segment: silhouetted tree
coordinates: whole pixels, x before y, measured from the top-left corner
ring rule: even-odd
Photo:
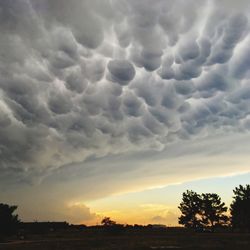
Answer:
[[[225,203],[221,202],[221,198],[216,194],[212,193],[200,194],[195,193],[197,192],[187,190],[183,195],[179,208],[182,214],[179,218],[179,224],[181,224],[188,228],[191,228],[197,230],[203,229],[209,227],[214,231],[214,227],[222,226],[226,225],[228,221],[228,217],[225,214],[227,207],[225,207]]]
[[[231,221],[233,228],[237,228],[243,230],[250,230],[250,185],[246,185],[244,188],[241,184],[238,188],[237,186],[233,191],[234,195],[233,200],[230,207],[231,215]]]
[[[110,217],[104,217],[101,222],[102,225],[105,226],[112,226],[116,225],[116,222],[110,219]]]
[[[13,214],[14,212],[17,208],[17,206],[11,206],[7,204],[2,204],[1,202],[0,207],[0,235],[5,236],[11,235],[16,233],[18,228],[18,225],[20,221],[18,219],[18,215]]]
[[[102,224],[104,228],[107,233],[115,234],[119,234],[123,232],[124,232],[125,228],[123,224],[118,224],[114,221],[109,218],[111,217],[106,217],[101,221],[101,225]]]
[[[179,208],[182,214],[181,215],[178,219],[179,219],[179,224],[181,224],[188,228],[198,229],[201,225],[201,219],[200,215],[201,211],[201,204],[202,200],[200,195],[195,192],[188,190],[187,191],[183,193],[182,201],[180,204]]]
[[[226,207],[224,202],[222,202],[220,196],[214,193],[206,193],[201,195],[202,199],[201,216],[202,220],[201,221],[203,226],[206,227],[210,227],[213,232],[214,228],[220,226],[226,225],[228,221],[228,217],[224,213],[227,212],[227,207]]]

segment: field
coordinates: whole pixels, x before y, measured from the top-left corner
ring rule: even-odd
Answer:
[[[93,231],[71,232],[54,232],[47,234],[26,236],[23,240],[12,239],[4,243],[0,243],[0,249],[3,250],[82,250],[86,249],[97,250],[121,250],[136,249],[140,250],[155,249],[200,249],[209,250],[214,249],[218,250],[222,249],[239,250],[250,249],[250,234],[245,233],[241,234],[237,233],[196,233],[181,231],[171,231],[167,230],[163,231],[138,231],[123,232],[115,235],[105,232]]]

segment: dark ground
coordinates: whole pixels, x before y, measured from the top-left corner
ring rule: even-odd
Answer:
[[[105,232],[92,231],[92,232],[87,231],[77,232],[55,232],[47,234],[37,235],[26,235],[23,240],[12,239],[5,243],[0,243],[0,250],[82,250],[86,249],[97,250],[123,250],[136,249],[140,250],[155,249],[198,249],[211,250],[215,249],[218,250],[222,249],[237,250],[250,250],[250,234],[244,233],[233,233],[229,232],[221,233],[196,233],[180,231],[178,232],[172,232],[168,230],[160,232],[147,232],[137,231],[123,232],[116,235]]]

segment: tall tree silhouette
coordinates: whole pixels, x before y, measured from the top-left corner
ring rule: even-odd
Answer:
[[[214,228],[220,226],[226,225],[228,221],[228,217],[224,213],[227,212],[227,207],[226,207],[224,202],[222,202],[220,196],[214,193],[204,193],[206,194],[202,194],[202,202],[201,213],[202,223],[204,227],[210,227],[214,232]]]
[[[0,207],[0,235],[1,235],[5,236],[14,234],[17,231],[19,222],[18,215],[13,214],[17,208],[17,206],[11,206],[7,204],[2,204],[1,202]]]
[[[182,201],[180,204],[179,208],[182,214],[179,218],[179,224],[181,224],[188,228],[199,229],[210,227],[214,232],[215,227],[226,225],[228,221],[228,217],[225,214],[227,208],[218,195],[214,193],[197,194],[196,192],[187,190],[187,191],[183,193]]]
[[[237,228],[243,230],[250,230],[250,185],[246,185],[245,187],[241,185],[233,190],[234,195],[233,200],[230,207],[231,215],[231,221],[233,228]]]
[[[202,200],[200,195],[193,191],[187,190],[187,191],[183,193],[182,200],[180,204],[179,208],[182,214],[178,219],[179,219],[179,224],[181,224],[188,228],[192,228],[195,229],[200,227],[201,225],[201,219],[200,215],[201,211],[201,206]]]

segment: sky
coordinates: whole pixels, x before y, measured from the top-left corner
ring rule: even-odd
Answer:
[[[66,221],[73,223],[98,224],[105,215],[121,223],[177,225],[179,213],[178,208],[182,194],[187,188],[199,192],[217,192],[229,207],[232,197],[232,191],[238,184],[250,184],[250,3],[246,0],[230,1],[222,0],[70,0],[0,0],[0,202],[17,205],[20,218],[25,221]]]

